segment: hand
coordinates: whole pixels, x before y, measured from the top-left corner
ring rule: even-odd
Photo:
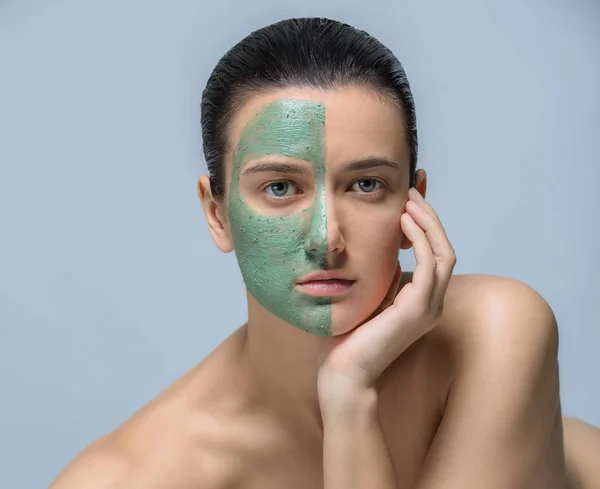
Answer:
[[[382,304],[371,318],[355,329],[344,335],[328,338],[322,353],[319,374],[319,397],[331,394],[331,381],[343,379],[344,384],[350,383],[353,387],[370,388],[385,369],[404,351],[412,344],[435,327],[441,319],[445,295],[456,261],[456,256],[436,213],[415,188],[410,188],[405,212],[401,215],[400,224],[405,236],[411,241],[416,261],[412,282],[400,286],[401,269],[399,263],[391,286]]]

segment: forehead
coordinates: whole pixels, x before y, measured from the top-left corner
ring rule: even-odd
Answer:
[[[229,136],[230,146],[227,160],[231,162],[231,155],[250,145],[254,148],[253,153],[260,152],[262,147],[264,154],[280,154],[284,156],[301,157],[301,149],[319,150],[327,167],[356,159],[371,157],[386,157],[408,165],[409,153],[402,116],[396,103],[372,90],[352,87],[335,90],[288,89],[252,96],[232,120]],[[322,145],[316,144],[319,136],[324,140]],[[260,157],[259,153],[247,156]]]

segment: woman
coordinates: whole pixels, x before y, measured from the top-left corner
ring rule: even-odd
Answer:
[[[202,101],[202,136],[210,175],[199,178],[198,192],[214,242],[222,252],[235,251],[247,289],[248,321],[203,361],[117,429],[89,446],[57,479],[52,488],[310,488],[535,488],[598,487],[600,475],[591,462],[600,459],[600,433],[591,426],[567,419],[564,432],[559,399],[556,322],[550,307],[537,293],[522,283],[492,276],[452,276],[456,256],[434,211],[425,201],[426,172],[417,168],[417,136],[414,103],[403,68],[393,54],[374,38],[347,25],[324,19],[291,19],[258,30],[240,42],[221,59],[209,79]],[[414,273],[403,273],[397,261],[398,250],[413,248],[417,264]]]

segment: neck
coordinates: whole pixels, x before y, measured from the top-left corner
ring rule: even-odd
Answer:
[[[256,387],[260,392],[261,404],[265,404],[291,421],[306,423],[322,434],[322,422],[317,389],[318,355],[323,342],[327,339],[303,331],[277,318],[261,306],[248,292],[248,321],[244,348],[248,366],[255,380]]]

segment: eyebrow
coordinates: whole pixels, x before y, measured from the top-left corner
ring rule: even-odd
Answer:
[[[393,168],[397,170],[402,170],[400,164],[392,160],[386,158],[378,157],[371,157],[349,162],[343,166],[344,170],[347,171],[356,171],[374,168],[379,167],[388,167]]]
[[[264,162],[251,165],[243,171],[241,175],[253,174],[267,172],[290,174],[306,174],[310,173],[309,169],[297,164],[282,162]],[[396,161],[381,157],[371,157],[349,162],[343,166],[344,171],[350,172],[364,170],[379,167],[387,167],[402,171],[401,167]]]
[[[243,175],[248,174],[252,174],[266,172],[270,172],[292,174],[309,174],[309,169],[301,165],[282,162],[265,162],[253,165],[245,169],[242,173]]]

